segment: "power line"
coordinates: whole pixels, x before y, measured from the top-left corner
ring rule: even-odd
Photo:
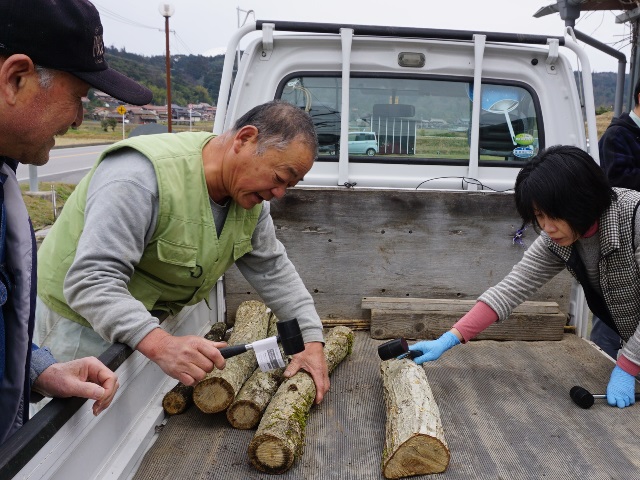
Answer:
[[[604,10],[602,13],[601,20],[598,26],[591,32],[590,36],[592,36],[598,31],[602,24],[604,19],[605,14]]]
[[[165,31],[161,28],[143,24],[125,17],[102,6],[94,2],[93,3],[96,7],[102,13],[107,17],[113,20],[132,26],[160,31]]]
[[[193,55],[193,53],[189,47],[186,43],[178,34],[175,30],[172,30],[173,34],[174,32],[174,37],[179,44],[190,54]]]
[[[93,3],[104,16],[113,20],[130,26],[164,32],[165,29],[143,24],[127,18],[100,5],[94,2]],[[178,34],[174,29],[169,31],[174,34],[174,38],[179,45],[190,54],[193,54],[192,51],[183,39]]]

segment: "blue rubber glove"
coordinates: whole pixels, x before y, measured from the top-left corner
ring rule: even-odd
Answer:
[[[421,356],[414,358],[415,363],[419,365],[427,361],[431,361],[436,360],[446,351],[460,343],[460,341],[453,333],[449,331],[436,340],[428,341],[421,341],[409,346],[409,350],[422,352]]]
[[[610,380],[607,387],[607,401],[609,405],[623,408],[635,403],[635,378],[616,365],[611,374]]]

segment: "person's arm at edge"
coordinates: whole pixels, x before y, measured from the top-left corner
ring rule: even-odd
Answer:
[[[48,348],[39,348],[33,343],[30,368],[31,402],[37,402],[44,396],[65,398],[70,397],[79,397],[95,400],[92,409],[96,416],[110,406],[119,386],[117,376],[107,367],[94,357],[86,357],[58,364]]]

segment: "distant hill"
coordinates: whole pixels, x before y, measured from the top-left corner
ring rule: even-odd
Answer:
[[[200,55],[172,55],[172,103],[185,106],[190,103],[196,103],[205,102],[216,106],[224,58],[223,55],[208,57]],[[165,55],[150,57],[127,52],[110,46],[106,51],[106,58],[110,65],[130,77],[135,79],[149,88],[154,92],[154,104],[166,104]],[[613,110],[616,82],[616,74],[612,72],[593,73],[594,97],[596,109],[602,109]],[[623,105],[626,106],[630,88],[628,74],[625,84],[625,99]]]
[[[596,109],[601,108],[605,108],[608,110],[613,110],[615,98],[616,80],[617,73],[612,72],[600,72],[592,74],[594,93],[594,101]],[[629,80],[629,76],[627,73],[625,80],[625,93],[623,99],[623,109],[626,109],[627,102],[629,97],[629,93],[632,87]],[[577,79],[577,71],[575,74]]]
[[[172,55],[171,76],[171,83],[172,103],[185,106],[190,103],[196,103],[205,102],[215,106],[217,101],[224,55],[209,57],[198,55]],[[141,83],[151,89],[154,95],[153,102],[160,105],[166,104],[166,63],[164,55],[150,57],[126,52],[126,50],[108,47],[105,56],[110,66]]]

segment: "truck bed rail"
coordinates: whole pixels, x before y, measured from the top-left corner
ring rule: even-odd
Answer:
[[[564,37],[560,36],[535,35],[531,34],[491,32],[468,30],[438,29],[428,28],[402,27],[348,24],[281,21],[269,20],[256,20],[256,30],[262,30],[265,24],[273,24],[276,31],[283,31],[305,33],[339,34],[341,29],[353,29],[354,35],[365,36],[396,37],[453,40],[473,40],[473,35],[485,35],[488,42],[495,42],[529,44],[546,45],[549,39],[557,39],[560,46],[564,45]]]

